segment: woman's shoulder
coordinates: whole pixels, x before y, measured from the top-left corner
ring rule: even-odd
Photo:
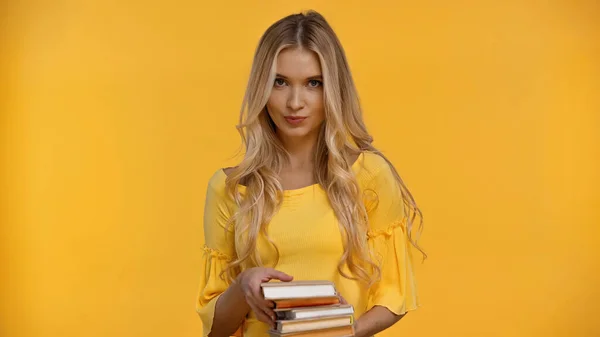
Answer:
[[[206,199],[207,204],[213,205],[219,209],[224,214],[233,214],[233,212],[236,208],[236,204],[233,198],[229,194],[226,185],[227,174],[224,168],[220,168],[214,172],[209,179],[207,184]]]
[[[356,169],[357,178],[359,182],[365,184],[371,181],[378,176],[382,174],[386,174],[391,171],[391,167],[387,160],[381,155],[375,152],[364,151],[358,159],[355,165]]]
[[[227,179],[229,175],[237,167],[222,167],[213,172],[211,176],[208,181],[208,192],[225,199],[229,202],[233,201],[229,195],[227,191]],[[245,187],[238,183],[238,191],[243,192]]]
[[[209,193],[220,195],[225,195],[226,181],[227,176],[225,168],[219,168],[213,172],[208,181],[208,186]]]
[[[369,151],[366,151],[362,152],[362,159],[363,164],[371,168],[380,168],[384,166],[388,165],[388,163],[383,156],[378,153]]]

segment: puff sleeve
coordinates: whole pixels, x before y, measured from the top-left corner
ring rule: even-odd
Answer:
[[[374,252],[381,268],[381,280],[370,288],[368,295],[367,310],[377,305],[385,307],[397,315],[401,315],[409,311],[416,309],[419,305],[415,275],[413,268],[411,246],[408,236],[403,202],[399,183],[395,180],[392,169],[386,161],[381,159],[378,169],[373,171],[372,178],[368,184],[368,189],[373,196],[366,204],[369,221],[368,241],[370,249]]]
[[[203,249],[203,255],[201,260],[199,289],[196,304],[196,310],[200,317],[203,325],[203,336],[208,336],[212,328],[216,303],[220,295],[229,287],[225,273],[222,279],[220,275],[235,255],[234,235],[232,231],[227,229],[227,224],[232,213],[230,205],[226,198],[224,182],[219,180],[217,173],[209,182],[206,194],[203,222],[205,243]]]

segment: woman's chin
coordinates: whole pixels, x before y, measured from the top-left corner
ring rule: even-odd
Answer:
[[[308,138],[310,134],[310,130],[306,130],[305,128],[294,128],[292,129],[281,130],[283,131],[278,133],[280,134],[280,135],[286,138],[298,140],[300,140],[304,138]]]

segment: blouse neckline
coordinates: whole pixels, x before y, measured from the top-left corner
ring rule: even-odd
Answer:
[[[319,184],[317,183],[294,189],[287,189],[282,191],[284,196],[300,195],[305,193],[305,192],[313,190],[318,188],[321,189]],[[360,162],[362,161],[364,156],[364,152],[361,152],[351,167],[355,173]],[[224,181],[227,177],[227,175],[222,167],[219,172],[223,177]],[[246,186],[238,183],[238,187],[242,193],[245,190]]]

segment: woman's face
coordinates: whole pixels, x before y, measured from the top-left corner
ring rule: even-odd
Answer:
[[[298,48],[286,48],[280,52],[277,58],[276,78],[274,82],[272,92],[267,103],[267,109],[270,116],[277,128],[277,133],[281,138],[291,140],[317,134],[321,125],[325,118],[323,104],[323,81],[320,64],[317,54],[309,50]]]

